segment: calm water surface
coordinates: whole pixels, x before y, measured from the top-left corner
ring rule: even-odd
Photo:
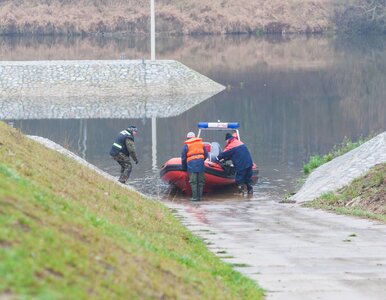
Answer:
[[[283,194],[296,188],[295,180],[302,175],[302,165],[312,154],[324,154],[346,137],[356,140],[362,136],[386,130],[386,39],[382,37],[365,38],[309,37],[302,36],[261,38],[244,36],[233,37],[165,38],[157,40],[157,59],[176,59],[227,87],[224,91],[177,116],[150,119],[139,116],[135,119],[63,119],[5,120],[27,134],[46,137],[66,147],[107,172],[118,176],[118,166],[108,155],[112,141],[120,130],[132,124],[140,128],[136,143],[140,164],[134,165],[131,179],[136,187],[146,194],[163,196],[168,194],[167,187],[158,180],[158,169],[168,158],[179,155],[187,131],[196,130],[196,123],[200,121],[240,121],[243,140],[248,146],[260,170],[261,177],[260,182],[255,188],[257,192]],[[7,38],[0,40],[0,60],[92,59],[137,59],[150,57],[147,39],[137,38],[119,40],[109,39],[63,39],[43,38],[35,39]]]

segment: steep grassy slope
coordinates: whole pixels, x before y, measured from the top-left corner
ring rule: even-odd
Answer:
[[[176,299],[262,299],[262,291],[253,282],[234,271],[207,250],[203,242],[186,230],[161,203],[147,199],[108,180],[79,164],[27,138],[0,121],[0,298],[69,299]]]

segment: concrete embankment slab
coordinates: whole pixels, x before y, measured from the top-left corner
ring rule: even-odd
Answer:
[[[198,104],[225,89],[222,85],[176,61],[170,60],[159,60],[155,61],[141,60],[103,60],[77,61],[0,61],[0,119],[95,118],[133,118],[156,117],[168,117],[177,115]]]
[[[353,180],[363,175],[372,167],[380,163],[386,162],[386,132],[383,132],[357,148],[319,167],[312,172],[300,190],[293,196],[289,199],[299,202],[310,201],[320,196],[324,193],[334,191],[348,184]]]

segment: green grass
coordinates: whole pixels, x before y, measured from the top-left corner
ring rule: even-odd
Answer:
[[[374,136],[371,136],[367,138],[360,138],[357,142],[352,142],[349,138],[345,137],[341,144],[334,146],[334,148],[328,153],[322,156],[318,155],[311,156],[309,160],[303,167],[304,174],[306,175],[310,174],[313,170],[337,157],[342,155],[358,147],[367,141]]]
[[[386,162],[373,167],[366,175],[356,179],[349,185],[335,192],[324,193],[321,197],[313,201],[305,203],[304,206],[324,209],[328,210],[332,210],[338,213],[343,214],[356,216],[364,218],[374,219],[386,222]]]
[[[233,270],[231,265],[221,261],[205,247],[203,241],[192,234],[158,201],[151,201],[112,182],[70,159],[40,145],[0,122],[0,297],[46,299],[149,299],[162,298],[171,299],[262,299],[264,293],[254,282]]]

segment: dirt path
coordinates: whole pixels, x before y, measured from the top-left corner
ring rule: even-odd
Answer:
[[[267,292],[267,299],[386,299],[386,225],[376,222],[331,214],[326,212],[303,208],[296,204],[280,204],[267,198],[262,194],[248,200],[238,200],[219,203],[207,201],[199,204],[185,203],[181,204],[170,202],[166,205],[174,209],[185,225],[196,234],[205,239],[209,248],[227,261],[236,265],[239,271],[257,281]]]

